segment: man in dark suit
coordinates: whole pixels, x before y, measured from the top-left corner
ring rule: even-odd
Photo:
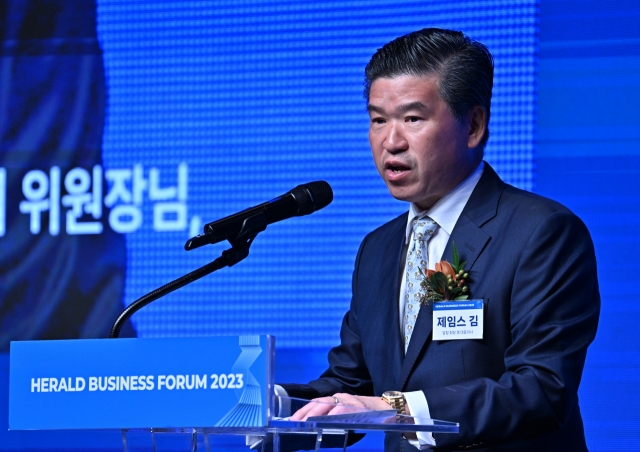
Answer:
[[[409,451],[417,448],[528,451],[586,451],[586,447],[577,394],[588,346],[595,337],[599,312],[599,297],[594,249],[586,226],[563,205],[505,184],[482,158],[487,139],[494,63],[487,48],[458,32],[428,28],[396,39],[376,52],[366,69],[366,94],[371,121],[369,136],[376,166],[394,198],[410,202],[410,211],[374,231],[364,239],[357,256],[353,278],[353,298],[341,328],[341,344],[330,351],[328,371],[307,385],[281,385],[291,397],[315,398],[322,403],[310,403],[293,416],[295,420],[315,415],[341,413],[345,405],[376,409],[398,408],[417,416],[459,422],[460,434],[410,435],[386,434],[385,451]],[[424,243],[422,264],[432,269],[440,259],[451,260],[454,243],[466,267],[470,298],[483,300],[484,325],[482,339],[433,340],[433,303],[411,301],[415,238],[414,218],[435,224]],[[388,390],[402,392],[401,396],[385,394]],[[326,404],[339,400],[340,406]]]

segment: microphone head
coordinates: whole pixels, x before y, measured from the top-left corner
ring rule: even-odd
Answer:
[[[292,189],[290,193],[295,200],[297,205],[298,216],[310,214],[325,207],[331,203],[333,199],[333,192],[329,184],[324,181],[316,181],[300,185]]]

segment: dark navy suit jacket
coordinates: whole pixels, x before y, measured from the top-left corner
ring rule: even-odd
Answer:
[[[450,261],[454,241],[469,274],[471,298],[485,300],[484,336],[482,340],[431,341],[433,311],[431,306],[421,307],[406,356],[399,327],[398,298],[407,215],[402,215],[367,235],[358,251],[353,278],[353,299],[341,327],[341,344],[329,352],[329,368],[320,378],[307,385],[283,385],[290,395],[310,398],[342,392],[379,396],[386,390],[424,391],[432,418],[460,423],[460,434],[435,434],[437,450],[473,448],[481,450],[554,451],[586,451],[586,447],[577,394],[588,346],[595,337],[600,305],[594,249],[587,229],[578,217],[558,203],[515,188],[502,182],[490,166],[485,164],[485,170],[455,226],[442,258]],[[416,451],[398,434],[388,434],[385,441],[385,451]]]

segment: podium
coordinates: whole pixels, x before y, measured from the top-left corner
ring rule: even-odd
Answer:
[[[144,339],[108,339],[11,342],[10,360],[9,430],[120,430],[124,452],[175,450],[197,450],[200,438],[207,452],[214,449],[209,438],[213,435],[250,435],[256,450],[279,452],[288,443],[305,443],[304,449],[318,449],[330,439],[334,448],[337,443],[345,450],[351,432],[384,431],[458,433],[458,423],[396,415],[394,410],[372,411],[340,406],[342,414],[310,418],[302,423],[287,418],[309,401],[274,395],[274,380],[275,339],[270,336],[236,336]]]

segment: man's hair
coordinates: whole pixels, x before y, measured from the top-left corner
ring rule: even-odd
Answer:
[[[479,105],[485,108],[487,115],[487,129],[480,146],[485,147],[489,133],[488,128],[492,92],[494,67],[492,55],[482,43],[472,40],[461,32],[435,28],[426,28],[400,37],[386,44],[375,53],[365,68],[365,83],[364,96],[368,103],[372,83],[379,78],[392,78],[403,75],[422,76],[433,75],[437,77],[440,97],[446,102],[455,118],[460,122],[474,106]]]

